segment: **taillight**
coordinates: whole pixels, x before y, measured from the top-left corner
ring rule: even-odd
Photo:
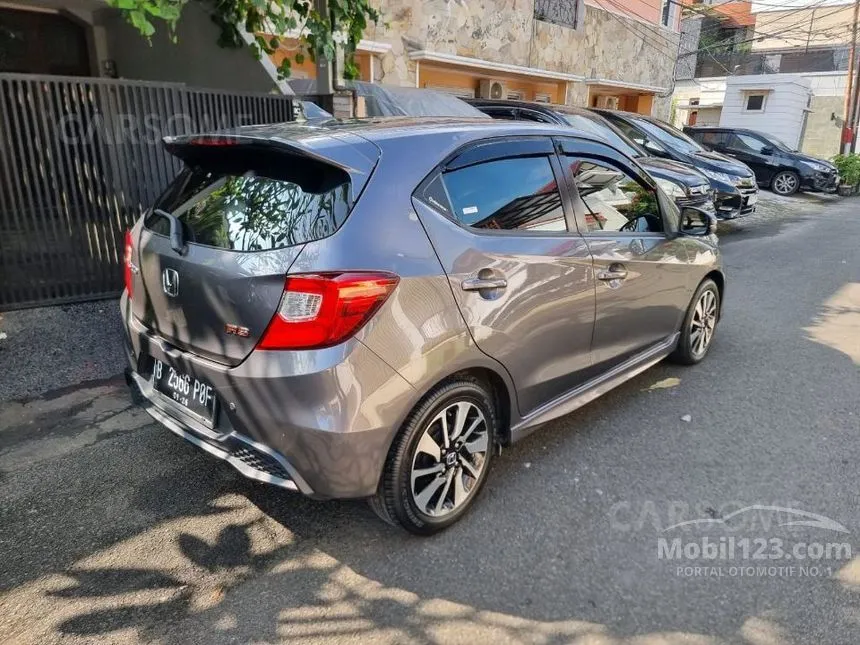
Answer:
[[[127,230],[125,234],[124,251],[124,279],[125,289],[128,293],[128,297],[132,298],[133,288],[132,260],[133,252],[133,239],[131,231]]]
[[[259,349],[279,350],[321,348],[335,345],[354,335],[373,315],[391,294],[399,282],[398,275],[380,272],[349,272],[343,273],[294,275],[287,278],[279,307],[258,345]]]

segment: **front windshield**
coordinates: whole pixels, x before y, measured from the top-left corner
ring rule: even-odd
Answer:
[[[769,134],[760,133],[758,135],[774,147],[781,150],[794,152],[796,150],[792,148],[783,142],[779,139]]]
[[[570,114],[562,113],[561,116],[572,126],[585,132],[593,134],[605,140],[617,149],[632,158],[636,158],[644,156],[643,151],[631,140],[607,123],[602,121],[598,117],[593,118],[579,114]]]
[[[686,154],[694,154],[707,151],[702,146],[682,132],[666,124],[658,124],[649,120],[643,119],[634,119],[635,124],[639,127],[655,140],[663,145]]]

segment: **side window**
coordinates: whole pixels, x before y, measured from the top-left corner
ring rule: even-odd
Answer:
[[[644,133],[623,121],[613,121],[614,124],[626,135],[640,146],[644,146],[648,140]]]
[[[612,231],[625,232],[664,232],[664,227],[656,191],[641,184],[634,178],[621,169],[604,162],[572,156],[566,156],[565,161],[569,166],[586,213],[586,221],[588,232]]]
[[[706,132],[699,132],[694,135],[694,137],[697,141],[710,148],[721,148],[726,146],[728,137],[724,132],[718,132],[708,131]]]
[[[738,133],[732,135],[732,140],[731,147],[734,149],[747,152],[760,153],[767,145],[762,140],[752,136]]]
[[[495,230],[539,231],[566,232],[567,228],[563,210],[562,201],[549,159],[545,156],[497,159],[447,172],[442,176],[454,217],[464,224],[473,228]]]

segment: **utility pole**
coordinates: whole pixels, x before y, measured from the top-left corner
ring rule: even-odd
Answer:
[[[855,0],[852,33],[852,43],[850,48],[845,105],[845,117],[843,126],[842,147],[843,154],[850,153],[855,139],[854,132],[856,125],[857,102],[858,98],[856,89],[860,82],[855,82],[856,70],[860,70],[857,58],[858,18],[860,18],[860,0]]]

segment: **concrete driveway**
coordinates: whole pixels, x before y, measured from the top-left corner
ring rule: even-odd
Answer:
[[[163,643],[574,643],[578,645],[843,644],[860,643],[860,218],[856,199],[821,206],[813,204],[785,217],[731,225],[723,240],[729,279],[725,314],[710,357],[696,369],[660,365],[585,408],[546,427],[499,458],[482,500],[463,523],[432,539],[417,539],[380,523],[363,503],[318,503],[250,482],[155,425],[131,405],[120,378],[103,378],[0,404],[0,642]],[[38,355],[0,352],[2,379],[26,378]],[[730,537],[749,542],[731,557],[706,559],[692,547]],[[98,376],[113,365],[101,355],[87,374]],[[44,347],[64,340],[58,333],[40,338]],[[676,537],[683,549],[671,553]]]

